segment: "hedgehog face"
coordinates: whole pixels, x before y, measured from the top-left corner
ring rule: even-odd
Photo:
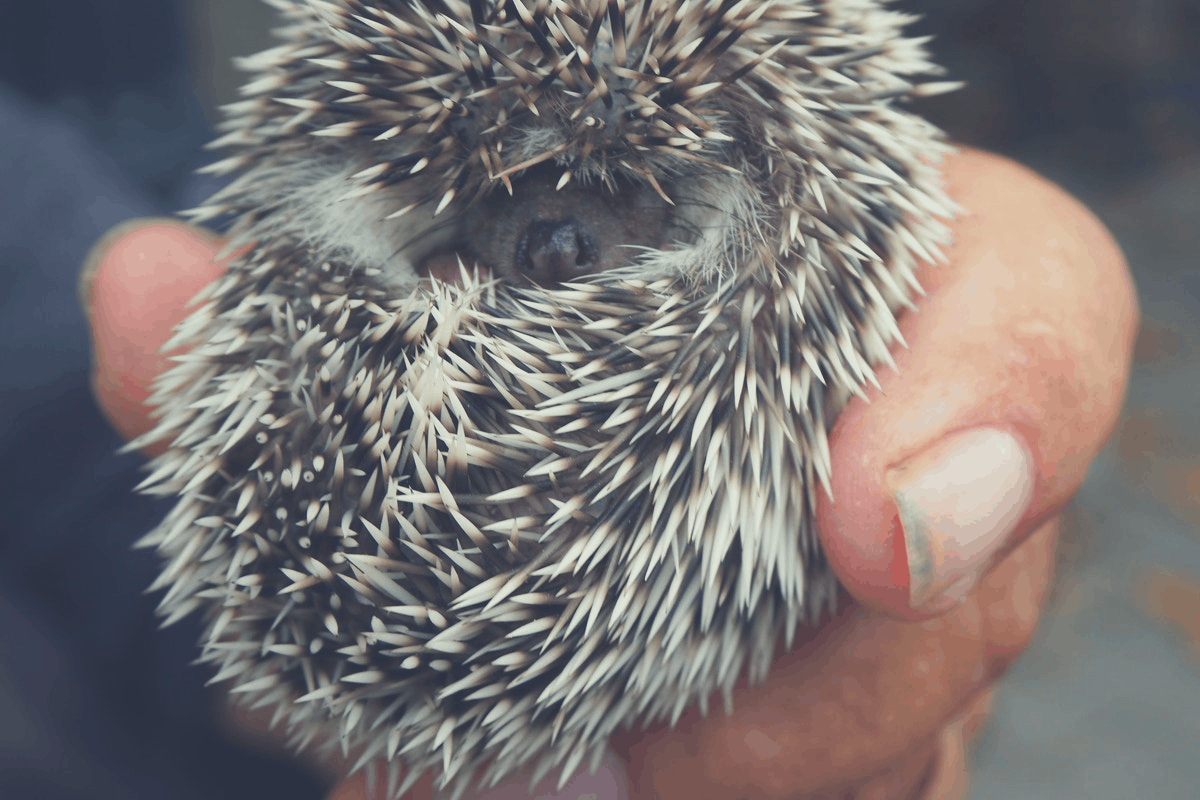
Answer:
[[[937,90],[908,80],[933,68],[898,28],[906,19],[869,0],[748,2],[441,0],[271,0],[289,19],[282,46],[246,61],[256,74],[219,142],[235,150],[214,171],[243,173],[193,217],[236,216],[231,246],[246,248],[167,346],[191,349],[156,387],[161,424],[146,440],[172,438],[143,487],[180,498],[170,516],[143,541],[164,555],[162,610],[169,620],[200,609],[210,621],[202,656],[252,701],[273,704],[299,744],[317,739],[404,767],[409,781],[431,768],[456,789],[525,767],[569,775],[584,758],[598,758],[609,733],[640,720],[673,716],[734,684],[748,663],[752,681],[763,678],[777,642],[829,604],[834,586],[812,532],[816,488],[828,479],[827,425],[887,353],[916,259],[936,256],[948,207],[933,165],[945,149],[936,130],[895,107],[896,100]]]
[[[514,194],[494,193],[471,207],[459,219],[459,232],[454,238],[457,248],[430,257],[418,266],[418,274],[450,281],[458,280],[458,261],[477,266],[512,285],[533,284],[547,286],[569,282],[591,274],[629,266],[644,258],[648,251],[661,249],[673,239],[668,203],[648,188],[624,181],[612,188],[572,185],[556,187],[557,176],[537,167],[514,182]]]

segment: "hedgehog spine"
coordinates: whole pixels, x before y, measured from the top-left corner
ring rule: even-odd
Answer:
[[[250,703],[274,705],[299,747],[321,736],[366,761],[388,759],[395,791],[431,768],[451,793],[529,765],[538,776],[597,763],[608,734],[635,721],[676,717],[717,690],[728,696],[744,669],[761,681],[777,642],[831,603],[835,586],[812,530],[817,490],[830,477],[826,430],[850,394],[861,393],[899,335],[894,314],[915,287],[916,261],[937,259],[952,205],[941,189],[935,164],[948,149],[934,128],[896,105],[951,85],[912,80],[937,71],[900,27],[911,20],[873,0],[521,2],[517,0],[269,0],[287,19],[282,45],[242,62],[255,75],[216,144],[234,151],[210,171],[238,176],[191,218],[233,217],[230,251],[243,251],[167,346],[190,348],[155,387],[159,426],[135,445],[170,438],[142,490],[180,498],[172,513],[142,541],[164,555],[162,612],[168,622],[201,610],[209,623],[201,656]],[[453,282],[423,279],[422,263],[472,237],[471,211],[508,194],[519,205],[536,175],[558,191],[662,197],[664,228],[625,265],[543,286],[504,279],[508,254],[468,254],[484,268]]]

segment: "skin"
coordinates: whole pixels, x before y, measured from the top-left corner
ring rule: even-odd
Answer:
[[[819,535],[846,592],[837,615],[779,657],[765,685],[738,688],[732,715],[688,713],[673,730],[661,725],[617,736],[612,745],[626,767],[633,798],[729,800],[958,797],[965,791],[964,742],[986,714],[990,686],[1030,641],[1051,581],[1058,517],[1115,424],[1124,392],[1138,316],[1133,285],[1122,255],[1104,227],[1077,201],[1020,166],[988,154],[966,151],[948,159],[943,170],[952,198],[969,211],[954,222],[949,263],[921,270],[926,295],[899,322],[909,347],[896,353],[898,370],[880,372],[883,393],[849,403],[832,431],[833,496],[819,507]],[[1036,485],[1032,507],[976,589],[956,608],[935,617],[909,609],[908,576],[897,515],[887,484],[888,469],[936,445],[947,434],[981,425],[1001,426],[1021,436],[1035,459]],[[94,250],[92,278],[83,295],[91,305],[97,399],[115,427],[128,438],[149,428],[144,400],[149,382],[167,363],[157,349],[185,314],[184,303],[223,269],[213,237],[173,221],[139,221],[107,236]],[[338,784],[330,797],[346,800],[365,796],[361,775]],[[427,780],[415,789],[414,798],[431,796]]]

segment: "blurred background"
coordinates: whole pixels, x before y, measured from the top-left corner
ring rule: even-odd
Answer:
[[[111,455],[119,444],[93,406],[87,389],[88,343],[75,300],[75,273],[89,246],[110,226],[133,216],[170,213],[201,201],[215,185],[194,175],[219,104],[235,99],[239,78],[229,59],[267,47],[273,10],[250,0],[61,0],[45,4],[0,0],[0,426],[4,480],[0,520],[0,798],[317,798],[320,782],[277,756],[236,745],[212,713],[202,671],[189,665],[198,630],[193,621],[155,633],[152,599],[140,593],[156,571],[154,555],[128,548],[163,512],[162,506],[129,496],[140,461]],[[1200,13],[1197,0],[900,0],[895,6],[924,16],[913,29],[935,37],[930,46],[951,77],[968,82],[965,90],[924,103],[920,109],[960,142],[1004,153],[1043,173],[1081,198],[1112,228],[1131,262],[1145,317],[1125,417],[1078,498],[1063,551],[1063,573],[1036,643],[1004,680],[993,718],[975,747],[972,799],[1195,797],[1200,780],[1200,377]]]

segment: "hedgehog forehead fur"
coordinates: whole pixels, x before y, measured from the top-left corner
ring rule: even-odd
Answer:
[[[945,90],[918,42],[900,31],[910,19],[875,0],[469,0],[269,0],[287,19],[280,46],[243,61],[254,76],[215,143],[231,152],[212,172],[239,175],[191,218],[233,217],[230,271],[208,288],[167,347],[189,349],[155,386],[160,424],[140,442],[172,440],[141,488],[179,500],[164,522],[142,541],[164,556],[162,612],[169,622],[200,609],[209,622],[201,656],[249,702],[272,706],[297,743],[338,743],[362,762],[386,758],[395,782],[433,769],[450,792],[497,780],[519,767],[569,776],[583,761],[596,763],[609,733],[640,720],[667,719],[732,688],[744,669],[761,681],[777,644],[829,606],[836,588],[813,533],[816,494],[829,480],[828,427],[850,394],[861,393],[899,335],[893,312],[908,300],[917,261],[937,259],[951,209],[935,167],[948,148],[935,128],[899,107],[900,101]],[[616,195],[629,184],[654,193],[668,210],[660,247],[642,247],[622,266],[550,286],[501,281],[464,267],[460,282],[422,278],[421,263],[436,251],[458,248],[482,203],[531,191],[528,176],[549,170],[553,185]]]

